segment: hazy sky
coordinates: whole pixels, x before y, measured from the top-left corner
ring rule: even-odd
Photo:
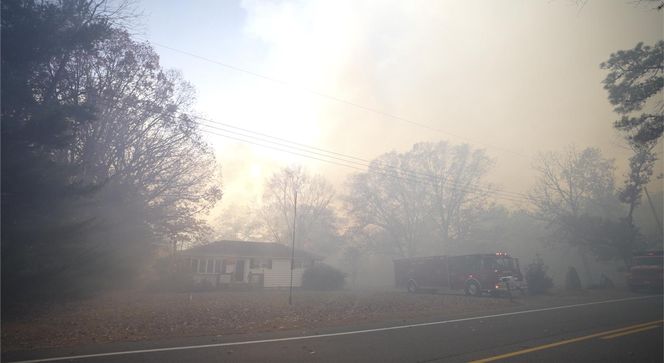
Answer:
[[[540,151],[559,150],[569,145],[599,147],[605,155],[616,158],[620,183],[629,154],[611,122],[616,119],[601,83],[606,74],[598,65],[616,50],[632,48],[640,41],[651,44],[663,37],[663,13],[651,10],[651,5],[636,6],[634,1],[610,1],[590,0],[581,8],[573,1],[268,1],[177,1],[146,0],[138,4],[145,14],[144,39],[285,82],[271,81],[155,45],[165,67],[179,69],[198,91],[197,112],[215,120],[310,145],[369,159],[391,150],[406,151],[416,142],[446,140],[485,149],[496,161],[488,180],[509,191],[526,192],[535,181],[531,166],[535,155]],[[222,164],[224,179],[224,204],[256,200],[263,180],[276,167],[298,163],[331,179],[339,188],[347,175],[355,170],[209,135]],[[429,129],[361,108],[375,109],[417,123],[429,125]],[[319,93],[355,103],[358,107],[317,95]]]

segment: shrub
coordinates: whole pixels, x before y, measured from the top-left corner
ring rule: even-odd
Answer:
[[[538,254],[535,259],[531,264],[527,266],[526,273],[526,278],[528,285],[528,289],[529,293],[534,294],[540,294],[544,293],[553,286],[553,282],[552,278],[547,275],[548,267],[544,265],[542,258]]]
[[[581,289],[581,284],[579,276],[575,268],[570,266],[566,275],[566,276],[565,288],[568,290],[572,290]]]
[[[331,266],[322,263],[320,264],[315,264],[304,271],[302,278],[302,287],[306,289],[323,290],[333,290],[342,288],[345,281],[345,274],[341,271]]]

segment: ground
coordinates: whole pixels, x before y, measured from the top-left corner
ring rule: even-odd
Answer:
[[[353,291],[349,290],[328,292],[294,290],[293,305],[288,306],[288,290],[257,290],[253,291],[225,291],[186,293],[159,293],[140,291],[118,291],[83,300],[26,306],[3,316],[2,327],[2,352],[40,348],[76,346],[110,342],[151,340],[190,336],[208,336],[262,332],[293,329],[305,329],[313,332],[317,328],[375,322],[399,322],[428,317],[451,317],[457,315],[496,311],[516,305],[530,307],[572,303],[628,296],[632,294],[619,290],[557,292],[544,296],[520,297],[511,302],[507,298],[473,297],[451,294],[414,294],[393,290]]]

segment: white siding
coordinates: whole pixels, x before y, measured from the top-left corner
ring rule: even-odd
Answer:
[[[264,287],[288,287],[290,284],[290,259],[273,259],[272,264],[272,269],[264,269]],[[299,268],[293,269],[293,287],[300,287],[302,284],[302,274],[305,269]]]

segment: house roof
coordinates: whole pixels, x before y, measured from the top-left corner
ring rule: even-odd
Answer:
[[[209,255],[215,255],[239,257],[260,257],[283,258],[291,258],[291,248],[283,244],[271,242],[238,241],[222,240],[190,248],[182,251],[183,254],[192,256]],[[295,249],[295,259],[306,259],[323,260],[321,256],[306,251]]]

